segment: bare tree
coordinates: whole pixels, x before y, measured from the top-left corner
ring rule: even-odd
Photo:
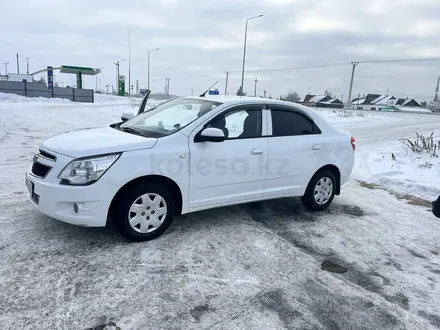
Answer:
[[[240,86],[236,94],[236,95],[241,96],[246,96],[246,93],[243,93],[242,88],[241,86]]]
[[[280,99],[285,101],[294,102],[298,102],[300,99],[299,94],[295,92],[290,91],[284,96],[280,96]]]

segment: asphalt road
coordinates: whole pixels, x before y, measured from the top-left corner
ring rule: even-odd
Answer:
[[[26,200],[25,187],[16,185],[30,160],[29,148],[36,148],[39,142],[23,134],[14,137],[19,158],[0,163],[3,173],[11,173],[14,179],[2,183],[0,205],[0,325],[4,329],[87,329],[113,322],[123,329],[431,329],[440,328],[440,240],[440,223],[426,207],[411,205],[380,189],[369,189],[352,180],[347,184],[329,209],[321,213],[308,213],[295,198],[215,209],[178,217],[164,236],[153,241],[135,244],[127,242],[112,230],[74,227],[48,218],[36,212]],[[381,127],[353,127],[347,128],[369,145],[421,129],[426,130],[439,128],[433,116],[405,115],[401,125],[386,130],[387,122]],[[347,272],[335,273],[322,269],[329,261],[345,267]],[[17,127],[2,126],[13,133]]]

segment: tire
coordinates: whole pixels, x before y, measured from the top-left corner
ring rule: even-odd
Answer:
[[[156,183],[144,183],[123,193],[120,197],[114,209],[114,215],[115,227],[120,234],[131,241],[139,242],[142,241],[148,241],[157,238],[165,232],[172,222],[175,211],[175,202],[173,197],[169,190],[163,185]],[[130,218],[132,222],[130,225]]]
[[[313,176],[309,183],[305,193],[301,200],[304,206],[311,211],[321,211],[327,208],[331,203],[335,195],[337,181],[332,171],[326,170],[321,170]],[[319,196],[315,196],[316,188],[323,193],[318,193]],[[324,190],[320,190],[319,186],[323,187]]]

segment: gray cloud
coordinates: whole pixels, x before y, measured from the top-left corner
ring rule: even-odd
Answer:
[[[250,71],[246,74],[245,91],[253,95],[254,78],[258,79],[258,94],[266,90],[275,97],[290,90],[298,91],[302,95],[309,92],[321,93],[326,89],[347,96],[351,68],[348,62],[368,60],[437,57],[439,53],[440,23],[437,18],[440,11],[440,2],[433,0],[376,0],[372,1],[324,0],[263,0],[258,2],[247,0],[214,2],[197,0],[125,1],[109,0],[105,2],[78,0],[73,2],[65,0],[22,0],[15,3],[5,0],[0,0],[0,6],[7,9],[0,23],[3,32],[0,38],[0,62],[10,61],[9,72],[15,72],[15,53],[19,52],[21,60],[21,72],[25,70],[24,57],[30,57],[31,71],[63,64],[103,67],[100,86],[115,84],[116,78],[114,61],[128,58],[128,26],[131,26],[131,62],[132,84],[138,79],[141,87],[147,84],[147,50],[160,47],[160,51],[151,54],[151,86],[154,91],[162,91],[165,84],[165,77],[170,77],[171,92],[182,95],[199,92],[218,80],[218,88],[224,92],[225,71],[239,71],[241,67],[245,18],[263,13],[264,17],[249,22],[246,68]],[[422,62],[424,63],[360,64],[357,70],[354,93],[377,92],[413,96],[423,99],[432,98],[436,80],[440,72],[440,62]],[[257,72],[253,70],[300,67],[343,62],[348,65],[304,70],[274,71]],[[234,94],[240,85],[240,72],[234,72],[230,74],[229,91]],[[73,76],[56,74],[56,80],[70,83]],[[95,77],[85,77],[85,87],[95,87]],[[121,72],[128,80],[128,66],[126,61],[121,64]]]

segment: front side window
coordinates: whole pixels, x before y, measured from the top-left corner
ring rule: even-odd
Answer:
[[[304,115],[294,111],[285,110],[281,110],[271,109],[272,125],[272,136],[293,136],[315,134],[319,134],[321,133],[319,129],[313,121]]]
[[[144,113],[120,125],[121,130],[126,129],[136,131],[147,136],[155,136],[157,137],[169,135],[178,131],[186,126],[198,118],[204,115],[221,104],[220,102],[199,99],[183,98],[179,98],[159,105],[154,109]]]
[[[261,137],[262,133],[262,113],[261,109],[254,109],[238,108],[226,112],[213,119],[213,121],[207,126],[221,129],[224,132],[226,139],[240,139]]]

